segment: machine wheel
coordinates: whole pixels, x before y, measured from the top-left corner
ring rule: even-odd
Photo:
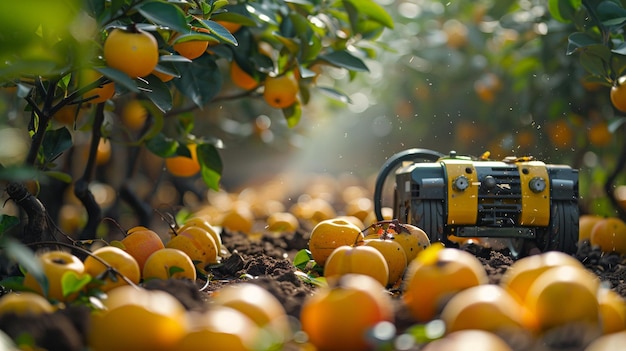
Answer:
[[[423,230],[428,236],[431,242],[436,242],[438,241],[442,242],[447,246],[451,245],[444,230],[444,219],[443,202],[440,200],[423,200],[413,202],[411,212],[412,210],[412,223]]]
[[[553,201],[551,211],[551,220],[548,228],[538,232],[537,239],[537,246],[542,251],[559,251],[571,254],[576,253],[579,233],[579,211],[577,203],[572,201]]]

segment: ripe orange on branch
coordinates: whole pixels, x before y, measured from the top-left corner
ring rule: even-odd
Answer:
[[[294,104],[297,100],[297,95],[299,91],[299,87],[293,73],[293,72],[279,76],[267,78],[264,84],[264,91],[263,96],[267,104],[275,108],[286,108]]]
[[[614,107],[620,111],[626,112],[626,85],[624,84],[626,81],[626,76],[623,76],[616,80],[618,81],[611,87],[610,94],[610,99]]]
[[[152,34],[137,28],[131,31],[126,31],[121,29],[115,28],[110,33],[104,43],[103,54],[108,66],[119,70],[134,78],[146,76],[150,74],[157,65],[159,56],[158,51],[158,43]]]

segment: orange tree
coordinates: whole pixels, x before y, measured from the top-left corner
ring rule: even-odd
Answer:
[[[444,4],[439,1],[425,0],[418,5],[397,1],[386,7],[395,20],[395,30],[384,33],[381,40],[393,50],[383,52],[377,61],[384,73],[366,82],[385,94],[370,101],[367,110],[358,113],[376,116],[371,125],[381,126],[368,138],[353,143],[359,154],[370,147],[373,156],[384,149],[381,159],[408,147],[428,147],[443,152],[451,151],[478,156],[487,150],[495,160],[511,155],[530,155],[549,163],[564,163],[580,169],[581,205],[584,211],[608,215],[620,210],[610,199],[615,192],[615,184],[624,184],[626,180],[617,161],[623,141],[622,113],[611,105],[609,90],[621,73],[622,22],[619,1],[517,1],[513,0],[452,2]],[[599,15],[608,16],[602,19],[588,15],[588,6],[600,7]]]
[[[315,1],[238,1],[216,0],[175,1],[155,0],[75,0],[61,1],[34,0],[21,2],[3,2],[0,7],[0,78],[4,99],[1,126],[10,129],[16,135],[28,134],[26,153],[2,162],[0,181],[6,184],[7,194],[28,216],[21,239],[31,242],[56,233],[48,218],[55,218],[69,188],[87,210],[88,218],[81,231],[80,238],[95,238],[103,213],[90,187],[94,180],[104,181],[113,173],[117,177],[109,186],[137,210],[141,222],[146,223],[151,212],[142,199],[132,192],[128,184],[136,174],[140,150],[145,149],[162,160],[180,157],[197,162],[201,178],[209,188],[218,189],[223,166],[219,150],[222,143],[216,136],[195,133],[196,117],[193,113],[218,102],[236,99],[257,99],[281,110],[289,127],[297,125],[313,92],[319,90],[341,99],[343,94],[331,86],[325,87],[314,84],[320,67],[327,66],[348,70],[351,76],[368,70],[365,60],[374,58],[377,52],[371,45],[385,29],[393,27],[392,17],[373,0]],[[99,165],[96,158],[101,138],[113,143],[111,159],[124,161]],[[228,85],[229,67],[234,64],[240,69],[239,76],[247,78],[245,90]],[[135,113],[122,112],[126,104],[137,99],[145,109],[134,108]],[[171,171],[175,175],[195,174],[182,163]],[[3,216],[3,228],[15,222],[14,218]]]

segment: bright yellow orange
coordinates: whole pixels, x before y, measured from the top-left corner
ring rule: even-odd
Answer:
[[[517,299],[521,302],[525,301],[528,290],[532,284],[540,274],[551,268],[564,265],[573,266],[579,268],[583,267],[582,263],[572,256],[558,251],[549,251],[544,253],[525,257],[518,260],[513,263],[504,274],[500,281],[500,285],[509,291]]]
[[[259,86],[259,82],[249,74],[245,71],[233,60],[230,66],[230,72],[229,70],[231,80],[235,85],[242,89],[247,90],[251,90]]]
[[[381,252],[373,246],[359,245],[361,246],[353,246],[343,245],[333,250],[324,265],[324,275],[327,279],[348,274],[361,274],[370,276],[378,281],[381,285],[386,286],[389,282],[389,267],[387,261]]]
[[[586,240],[590,240],[591,235],[591,231],[596,223],[600,220],[604,218],[604,217],[598,215],[590,214],[584,214],[579,217],[579,242],[582,242]]]
[[[195,175],[199,172],[201,168],[198,160],[196,151],[197,145],[195,144],[188,144],[187,146],[191,154],[191,158],[183,156],[179,156],[169,157],[165,159],[165,165],[167,170],[173,175],[179,177],[190,177]]]
[[[222,227],[228,230],[232,231],[236,231],[244,233],[250,233],[253,227],[255,218],[249,204],[245,202],[236,202],[224,215],[221,222]]]
[[[318,223],[312,230],[309,238],[308,247],[315,262],[320,265],[323,266],[333,250],[343,245],[347,245],[351,246],[363,241],[364,237],[359,227],[344,219],[328,219]]]
[[[190,257],[186,253],[181,250],[169,247],[167,247],[156,251],[147,258],[142,271],[142,276],[144,280],[155,279],[160,279],[164,280],[172,278],[177,279],[188,279],[195,282],[197,276],[195,266]]]
[[[617,217],[607,217],[609,218],[604,218],[595,224],[592,229],[590,239],[591,245],[598,246],[604,252],[616,252],[620,254],[626,254],[626,223]]]
[[[612,103],[615,108],[622,112],[626,112],[626,86],[624,83],[626,80],[626,76],[621,76],[611,88],[610,93],[610,99]]]
[[[220,234],[217,229],[211,223],[208,216],[197,213],[195,215],[185,220],[179,229],[179,232],[181,232],[188,228],[193,227],[198,227],[203,229],[210,234],[214,241],[217,246],[217,252],[219,253],[221,249],[222,242]]]
[[[103,302],[105,309],[92,312],[90,316],[90,325],[87,338],[90,350],[99,351],[163,351],[174,350],[176,345],[185,334],[187,322],[185,308],[175,297],[164,291],[156,290],[147,290],[130,286],[121,286],[110,291],[107,298]]]
[[[526,323],[529,330],[544,331],[571,323],[578,323],[585,324],[593,328],[599,327],[599,307],[597,293],[599,286],[599,279],[584,268],[568,265],[548,269],[537,277],[528,290],[524,303],[528,313]]]
[[[445,248],[438,244],[421,251],[414,260],[410,263],[405,276],[405,284],[402,299],[412,314],[419,322],[426,322],[431,320],[440,313],[444,303],[455,294],[467,288],[488,283],[487,274],[480,260],[471,253],[453,248]]]
[[[299,223],[297,218],[292,213],[288,212],[275,212],[270,214],[266,220],[266,228],[268,231],[280,233],[295,232],[299,227]]]
[[[525,329],[522,317],[523,313],[523,307],[516,299],[512,297],[508,291],[498,285],[490,284],[484,284],[468,288],[455,294],[445,305],[441,313],[441,319],[446,323],[446,332],[451,333],[455,331],[462,330],[477,329],[489,331],[496,333],[501,332],[510,332],[521,333]]]
[[[198,270],[204,272],[207,265],[211,264],[215,264],[219,262],[219,249],[212,235],[203,228],[199,227],[190,227],[179,231],[177,235],[172,238],[165,246],[169,248],[173,248],[178,249],[186,253],[194,263]]]
[[[159,56],[158,49],[158,43],[152,34],[139,29],[135,31],[126,31],[116,28],[111,31],[104,43],[103,54],[108,66],[119,70],[134,78],[146,76],[150,74],[157,65]]]
[[[286,108],[294,104],[297,100],[297,95],[299,91],[299,87],[297,81],[294,77],[293,73],[289,73],[275,77],[269,77],[265,79],[263,96],[267,104],[275,108]]]
[[[172,350],[179,351],[195,351],[207,349],[207,341],[210,340],[210,348],[214,350],[251,351],[257,350],[256,345],[259,341],[262,334],[260,328],[253,323],[249,318],[239,311],[234,309],[222,306],[212,306],[207,311],[199,312],[191,312],[187,314],[188,325],[185,334]]]
[[[309,342],[315,346],[317,351],[346,350],[367,350],[371,348],[367,340],[367,332],[378,323],[385,322],[393,322],[394,318],[392,300],[379,282],[369,276],[356,274],[343,275],[339,280],[331,279],[328,287],[319,288],[305,300],[300,314],[301,328],[307,334]]]
[[[25,292],[10,292],[0,297],[0,316],[8,313],[12,313],[18,316],[37,315],[52,313],[55,311],[55,307],[44,297],[36,293],[24,291]]]
[[[388,238],[379,238],[375,239],[369,239],[364,241],[364,246],[370,246],[378,250],[386,260],[388,268],[388,280],[386,285],[392,285],[400,281],[403,276],[407,266],[407,259],[404,248],[396,241]]]
[[[24,286],[48,298],[64,302],[71,301],[77,297],[77,294],[71,294],[67,296],[63,293],[62,279],[65,274],[73,274],[77,277],[83,276],[84,272],[84,264],[79,258],[69,252],[57,250],[53,250],[36,255],[40,261],[45,275],[48,281],[48,291],[46,295],[38,282],[32,274],[26,272],[23,282]]]
[[[118,247],[112,246],[104,246],[93,251],[92,255],[97,257],[103,260],[111,267],[135,284],[139,284],[141,277],[141,273],[138,262],[130,254]],[[102,279],[103,283],[97,287],[104,292],[111,290],[116,287],[129,284],[125,280],[113,273],[107,274],[104,279],[100,276],[109,268],[92,256],[89,256],[84,260],[85,272],[89,274],[94,278]]]
[[[129,129],[133,131],[137,131],[144,127],[146,121],[148,117],[148,112],[144,105],[138,100],[134,99],[129,101],[123,107],[121,113],[121,119],[124,125]]]
[[[252,283],[239,283],[226,286],[214,292],[210,301],[213,305],[231,308],[236,310],[242,313],[255,323],[258,327],[262,328],[269,333],[272,340],[279,342],[288,340],[291,336],[291,330],[288,317],[285,309],[281,303],[272,293],[260,286]]]
[[[600,313],[601,325],[603,334],[609,334],[624,331],[626,328],[626,300],[619,294],[615,291],[605,287],[600,287],[597,293]]]

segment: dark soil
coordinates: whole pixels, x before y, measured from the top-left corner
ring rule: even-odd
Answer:
[[[307,248],[308,233],[304,231],[279,236],[267,234],[252,238],[242,233],[232,233],[225,231],[222,234],[223,244],[231,254],[218,266],[210,269],[211,280],[207,283],[201,279],[195,282],[181,280],[167,281],[153,281],[147,284],[145,288],[165,290],[177,297],[187,309],[203,309],[211,297],[211,293],[226,285],[244,281],[260,285],[272,293],[283,305],[289,315],[298,318],[304,299],[314,291],[316,287],[301,280],[297,275],[292,262],[293,255],[300,249]],[[39,345],[49,350],[82,350],[85,344],[84,335],[88,313],[84,308],[73,308],[37,319],[21,319],[14,316],[5,316],[0,319],[0,330],[4,330],[9,336],[15,337],[24,332],[29,332]],[[626,266],[623,258],[612,254],[602,254],[598,249],[592,249],[588,243],[583,243],[576,256],[585,266],[619,294],[626,297]],[[514,346],[516,351],[549,350],[582,351],[589,338],[578,329],[564,329],[555,335],[547,336],[537,344],[522,338],[509,337],[508,341]],[[481,260],[487,272],[491,283],[498,283],[506,270],[515,261],[506,250],[496,250],[476,245],[460,247],[472,253]],[[396,327],[399,334],[416,323],[401,304],[399,289],[391,290],[396,309]],[[290,345],[286,349],[297,350],[296,346]]]

